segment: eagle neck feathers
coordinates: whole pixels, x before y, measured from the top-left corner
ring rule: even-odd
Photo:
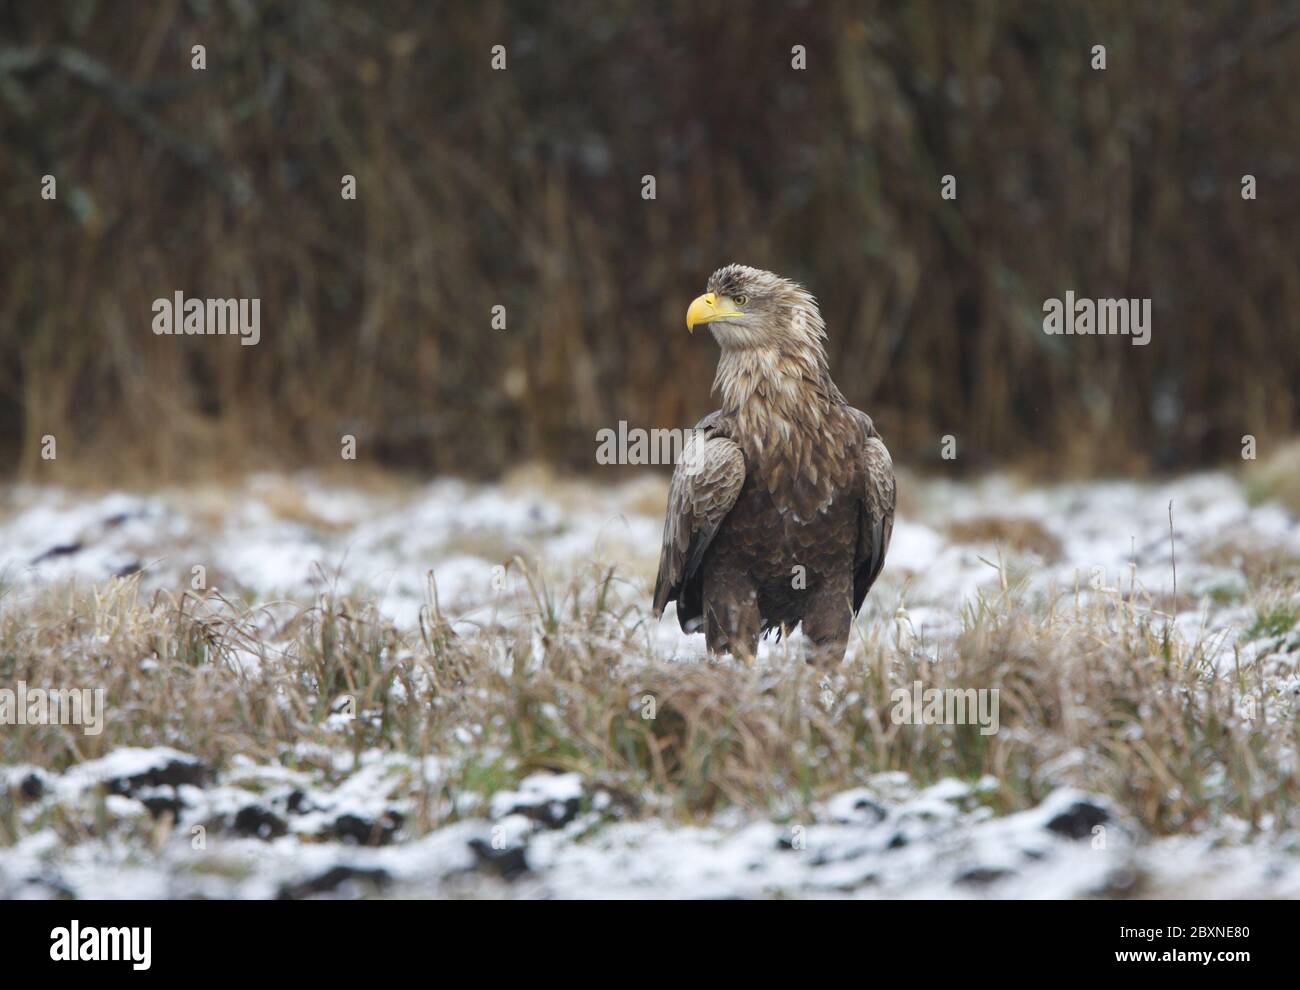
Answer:
[[[830,376],[824,345],[825,329],[815,308],[793,310],[792,320],[804,333],[792,333],[777,346],[723,347],[713,387],[745,457],[747,473],[755,486],[767,491],[779,510],[799,522],[807,522],[830,507],[836,493],[852,482],[855,462],[855,421],[844,398]]]

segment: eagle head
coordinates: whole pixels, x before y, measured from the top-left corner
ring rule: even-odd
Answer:
[[[707,324],[723,351],[750,350],[768,350],[782,353],[822,351],[825,338],[825,329],[815,298],[798,283],[767,271],[731,263],[715,271],[707,281],[706,292],[691,303],[686,315],[686,326],[692,333],[696,325]]]

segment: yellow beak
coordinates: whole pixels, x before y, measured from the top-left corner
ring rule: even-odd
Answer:
[[[688,330],[692,332],[695,325],[708,323],[718,320],[743,315],[740,311],[733,309],[723,309],[719,307],[719,300],[715,293],[710,292],[698,297],[690,304],[686,316],[686,323]]]

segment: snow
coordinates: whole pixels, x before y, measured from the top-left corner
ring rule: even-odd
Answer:
[[[371,753],[356,774],[333,794],[309,786],[303,814],[288,835],[270,840],[210,834],[207,849],[194,849],[192,825],[248,805],[254,798],[228,781],[205,792],[188,789],[181,819],[155,860],[143,861],[119,843],[84,843],[61,849],[50,828],[39,830],[0,854],[0,895],[48,897],[53,890],[74,889],[83,897],[270,896],[338,867],[384,871],[400,893],[557,897],[986,896],[992,887],[1019,896],[1080,897],[1103,887],[1112,875],[1130,869],[1138,846],[1122,820],[1109,821],[1106,848],[1052,834],[1046,823],[1079,802],[1104,803],[1082,792],[1060,789],[1030,811],[997,819],[976,801],[982,787],[947,780],[914,793],[895,775],[883,775],[870,786],[834,796],[807,821],[778,822],[755,820],[699,826],[669,826],[656,820],[613,822],[579,840],[601,816],[596,803],[562,828],[550,828],[515,811],[496,821],[468,820],[444,825],[419,838],[378,848],[301,841],[332,807],[372,813],[381,801],[383,777],[402,760]],[[577,774],[529,776],[516,794],[500,794],[492,801],[494,814],[529,801],[570,801],[589,793]],[[475,873],[474,841],[524,849],[529,870],[512,885]],[[140,818],[146,814],[136,800],[111,796],[104,809],[113,818]],[[114,768],[138,769],[152,764],[139,752]],[[1278,866],[1289,889],[1300,889],[1300,872]],[[1235,878],[1204,873],[1215,883],[1237,884]],[[244,764],[240,781],[251,784]],[[301,786],[301,778],[280,777]]]
[[[104,757],[78,764],[61,779],[62,786],[80,792],[99,783],[132,778],[162,769],[173,763],[200,765],[200,761],[190,755],[168,747],[139,748],[121,747]]]
[[[0,854],[0,897],[36,897],[73,889],[80,897],[272,897],[338,868],[384,871],[387,893],[403,896],[618,897],[1084,897],[1123,887],[1139,875],[1151,891],[1208,896],[1295,896],[1300,893],[1300,858],[1281,846],[1179,838],[1147,840],[1108,801],[1078,790],[1060,787],[1032,809],[999,817],[981,801],[997,789],[992,777],[972,783],[949,779],[916,791],[903,773],[877,774],[867,785],[834,795],[803,820],[772,821],[725,813],[706,826],[674,826],[658,820],[620,821],[603,817],[609,796],[572,773],[531,775],[513,792],[499,792],[491,802],[494,821],[474,818],[443,825],[422,836],[371,849],[320,840],[319,829],[345,811],[365,817],[407,806],[392,797],[400,772],[439,773],[409,758],[367,751],[355,771],[331,790],[301,773],[236,759],[222,781],[209,788],[181,787],[182,816],[160,850],[139,856],[119,841],[62,846],[51,827],[40,828]],[[70,770],[52,789],[66,808],[89,809],[95,781],[154,769],[187,756],[163,749],[126,751]],[[216,818],[253,805],[283,811],[283,795],[291,790],[305,792],[287,835],[271,839],[220,834],[209,827]],[[528,870],[510,884],[482,871],[471,845],[476,842],[523,850]],[[559,827],[550,827],[518,808],[581,800],[585,810]],[[1085,823],[1081,838],[1053,830],[1048,825],[1082,805],[1103,818],[1100,830]],[[112,821],[148,819],[138,797],[107,797],[103,809]],[[206,848],[194,848],[195,825],[208,823]],[[329,893],[345,896],[363,891],[354,884]]]
[[[1300,865],[1293,843],[1217,833],[1157,839],[1143,835],[1101,797],[1062,787],[1022,813],[997,814],[990,801],[998,782],[945,780],[919,789],[902,773],[882,773],[821,803],[804,821],[729,811],[691,826],[622,818],[611,794],[575,773],[531,773],[509,791],[434,799],[435,827],[421,836],[410,831],[412,782],[439,796],[448,770],[440,760],[367,750],[356,757],[342,741],[337,749],[300,746],[300,771],[233,755],[209,782],[102,797],[99,786],[196,759],[178,749],[121,749],[58,774],[30,766],[0,767],[0,786],[14,788],[34,773],[46,791],[19,812],[32,830],[0,853],[0,897],[54,896],[65,890],[84,897],[271,897],[338,867],[382,871],[394,895],[595,897],[632,896],[1078,897],[1139,886],[1144,895],[1300,897]],[[324,590],[377,598],[382,614],[409,631],[433,598],[461,631],[485,622],[512,623],[531,606],[526,585],[509,561],[517,554],[561,579],[593,564],[619,566],[615,595],[635,604],[648,598],[661,531],[662,477],[575,492],[543,484],[487,487],[443,479],[411,490],[367,491],[304,477],[259,476],[234,492],[82,495],[47,487],[15,487],[0,526],[0,572],[12,601],[71,580],[90,585],[139,565],[143,590],[190,588],[200,565],[210,586],[252,602],[311,601]],[[1300,528],[1285,508],[1250,505],[1238,481],[1225,474],[1204,474],[1152,485],[1118,482],[1028,487],[1003,476],[969,484],[917,484],[896,524],[884,574],[866,607],[865,624],[924,647],[936,661],[960,629],[962,611],[980,596],[997,594],[1007,573],[1029,599],[1145,591],[1157,610],[1172,606],[1174,629],[1226,672],[1236,656],[1273,658],[1280,677],[1295,679],[1295,659],[1273,637],[1245,638],[1256,611],[1238,600],[1249,588],[1243,564],[1252,553],[1300,556]],[[179,799],[182,815],[155,855],[116,841],[64,843],[45,821],[56,806],[89,818],[98,800],[111,820],[148,820],[144,799]],[[989,520],[1030,523],[1060,549],[1053,554],[951,538],[952,525]],[[652,648],[681,663],[701,662],[704,637],[682,633],[671,610],[647,628]],[[394,826],[391,845],[351,847],[329,832],[342,816]],[[524,850],[529,870],[511,882],[495,877],[471,844]],[[284,821],[285,833],[275,838],[233,834],[220,826],[253,806]],[[1070,838],[1047,825],[1080,804],[1101,809],[1103,832]],[[783,670],[800,644],[798,637],[761,646],[758,664]],[[1091,758],[1077,750],[1063,753],[1041,776],[1063,782]],[[227,661],[249,677],[267,660],[237,648]],[[194,827],[208,828],[208,848],[193,848]],[[337,893],[367,890],[365,877],[349,880]],[[460,744],[473,744],[475,732],[460,727]]]
[[[516,554],[563,574],[594,560],[628,564],[648,587],[662,519],[645,511],[648,484],[640,481],[598,490],[574,504],[545,489],[516,491],[439,480],[407,493],[374,494],[325,484],[310,477],[276,480],[262,475],[231,496],[198,499],[181,494],[78,496],[56,489],[19,487],[10,498],[18,509],[0,524],[0,573],[18,593],[65,579],[99,582],[132,566],[143,566],[145,587],[192,587],[194,566],[204,567],[209,585],[229,594],[241,589],[260,601],[284,597],[309,600],[323,589],[378,597],[383,613],[405,627],[413,626],[431,597],[431,578],[444,612],[479,615],[518,601],[526,589],[509,563]],[[1172,594],[1175,562],[1183,625],[1204,612],[1199,599],[1212,592],[1231,597],[1246,588],[1236,557],[1255,551],[1300,555],[1300,530],[1286,511],[1275,505],[1250,507],[1234,478],[1210,473],[1148,487],[1125,481],[1021,488],[1004,477],[966,485],[930,481],[915,491],[918,511],[896,521],[880,596],[943,626],[942,614],[959,615],[961,603],[999,588],[998,566],[1030,561],[1026,590],[1032,594],[1060,594],[1094,586]],[[955,522],[993,519],[1026,521],[1061,545],[1056,560],[992,543],[954,543],[943,530]],[[692,655],[697,637],[678,639],[673,625],[656,633],[666,645]],[[207,521],[215,499],[223,509],[216,532]],[[1223,560],[1201,559],[1222,545]],[[1169,526],[1170,502],[1175,530],[1171,555]]]

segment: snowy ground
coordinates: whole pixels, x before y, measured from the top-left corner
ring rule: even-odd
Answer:
[[[773,818],[727,806],[702,823],[678,821],[576,774],[528,774],[510,790],[448,796],[439,786],[446,769],[436,746],[421,758],[383,751],[309,753],[320,774],[232,755],[219,767],[169,748],[122,749],[57,773],[31,764],[0,769],[15,841],[0,850],[0,896],[541,896],[1292,896],[1300,896],[1300,836],[1286,828],[1252,836],[1244,823],[1225,818],[1185,835],[1153,839],[1109,798],[1061,787],[1029,810],[997,815],[982,797],[997,781],[915,783],[902,773],[877,773],[814,805]],[[15,609],[70,581],[89,586],[138,571],[143,591],[206,587],[250,605],[280,600],[310,603],[323,589],[371,599],[401,629],[413,629],[431,596],[430,570],[440,607],[466,636],[487,624],[510,624],[526,607],[521,580],[502,566],[516,555],[561,578],[598,559],[627,577],[615,592],[630,604],[646,600],[661,534],[662,477],[599,488],[527,473],[492,488],[442,480],[420,487],[345,488],[306,478],[259,477],[238,488],[95,496],[25,486],[0,496],[0,608]],[[1175,617],[1177,632],[1225,670],[1246,659],[1267,658],[1279,692],[1295,690],[1300,631],[1260,626],[1259,574],[1300,559],[1300,527],[1279,505],[1250,505],[1237,479],[1215,473],[1154,485],[1105,483],[1025,488],[1004,477],[969,485],[929,482],[906,486],[885,572],[863,615],[942,662],[971,603],[1013,583],[1028,602],[1113,593]],[[670,616],[653,627],[653,647],[673,663],[703,663],[703,637],[682,635]],[[456,806],[437,828],[415,835],[413,792],[433,790]],[[89,823],[80,842],[48,823],[59,815]],[[788,644],[765,644],[759,666],[789,663]],[[1294,582],[1268,590],[1269,601],[1294,606]]]
[[[21,488],[9,491],[10,515],[0,523],[0,572],[11,594],[24,594],[69,577],[91,582],[143,570],[145,588],[190,585],[199,566],[207,587],[238,592],[252,601],[310,598],[325,587],[373,597],[391,620],[409,627],[428,598],[431,571],[443,609],[468,624],[503,606],[499,567],[517,554],[561,575],[592,559],[620,564],[650,583],[662,532],[663,484],[654,477],[608,489],[517,481],[507,487],[474,487],[458,481],[437,481],[419,490],[382,494],[323,486],[308,479],[258,477],[242,489],[187,492],[145,498],[117,493],[91,499],[58,490]],[[887,615],[902,605],[918,635],[947,629],[973,594],[998,587],[998,550],[1019,549],[1029,588],[1042,591],[1132,587],[1163,596],[1178,591],[1179,623],[1191,634],[1249,624],[1246,564],[1254,557],[1300,558],[1300,529],[1289,512],[1274,504],[1250,506],[1237,482],[1225,475],[1201,475],[1160,486],[1112,483],[1023,488],[1002,477],[967,486],[928,481],[905,493],[913,513],[898,517],[881,586],[871,600]],[[687,656],[703,654],[702,636],[684,637],[668,617],[659,630],[665,644]],[[1012,520],[1005,534],[989,520]],[[962,526],[974,523],[974,533],[962,538]]]

